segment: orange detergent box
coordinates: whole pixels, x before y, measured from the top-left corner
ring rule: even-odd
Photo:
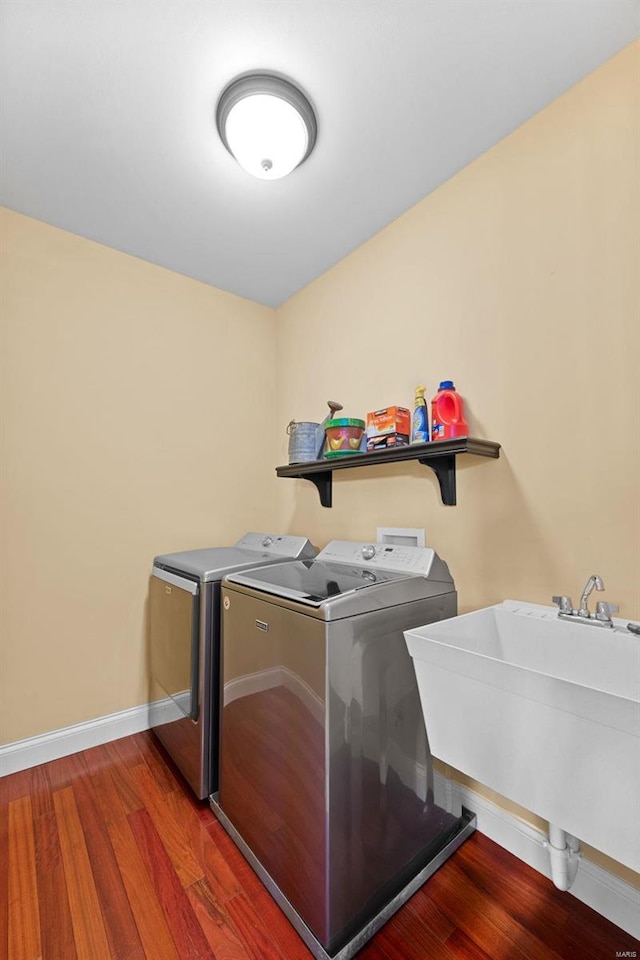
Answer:
[[[408,408],[397,406],[391,406],[379,410],[367,413],[366,420],[367,446],[368,450],[379,449],[384,447],[405,445],[409,443],[410,435],[411,414]]]

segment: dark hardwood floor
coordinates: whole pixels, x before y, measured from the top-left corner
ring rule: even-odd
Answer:
[[[143,733],[0,779],[0,960],[230,960],[309,960],[312,956],[207,807],[196,802],[151,734]],[[586,960],[608,960],[625,951],[640,953],[640,943],[551,883],[479,833],[468,840],[358,954],[358,960]]]

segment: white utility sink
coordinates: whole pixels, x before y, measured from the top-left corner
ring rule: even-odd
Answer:
[[[613,629],[560,620],[556,608],[508,600],[498,605],[408,631],[404,636],[415,667],[430,746],[433,755],[633,869],[640,872],[640,638],[629,633],[618,619]]]

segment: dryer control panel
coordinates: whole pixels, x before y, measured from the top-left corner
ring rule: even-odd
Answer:
[[[250,550],[258,552],[266,552],[275,556],[304,559],[314,557],[315,551],[309,540],[303,537],[254,532],[248,532],[233,546],[237,548]]]
[[[375,568],[402,573],[409,573],[429,578],[435,555],[434,550],[429,548],[379,543],[333,540],[320,553],[316,559],[334,563],[343,563]]]

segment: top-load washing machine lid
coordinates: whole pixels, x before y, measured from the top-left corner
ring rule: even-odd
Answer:
[[[454,591],[453,581],[446,565],[431,548],[426,548],[344,541],[332,541],[312,560],[298,560],[229,574],[224,580],[230,585],[237,584],[247,592],[268,594],[302,606],[312,615],[332,620]]]
[[[233,546],[199,549],[156,556],[153,567],[184,575],[202,582],[221,580],[224,575],[231,572],[264,564],[277,564],[296,558],[310,558],[316,556],[316,550],[307,538],[293,536],[250,532],[246,534]]]

